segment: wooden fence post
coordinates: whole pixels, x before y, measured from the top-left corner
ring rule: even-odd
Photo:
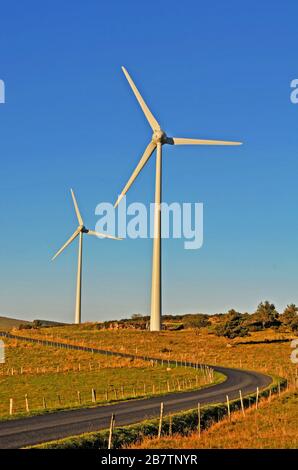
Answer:
[[[92,388],[92,402],[95,403],[96,401],[96,390]]]
[[[160,439],[162,430],[163,413],[164,407],[164,406],[163,402],[161,402],[160,407],[160,415],[159,422],[158,435],[158,439]]]
[[[245,412],[244,407],[242,394],[241,390],[239,390],[239,394],[240,398],[241,408],[243,416],[245,416]]]
[[[259,387],[257,387],[256,396],[256,409],[258,409],[259,394]]]
[[[108,447],[109,451],[112,447],[112,444],[113,432],[115,424],[115,415],[113,414],[112,413],[111,417],[109,433]]]
[[[9,414],[12,415],[13,413],[13,398],[10,398],[10,399]]]
[[[169,435],[171,438],[172,434],[172,414],[170,414],[169,419]]]
[[[198,403],[198,424],[197,428],[199,437],[200,439],[201,433],[201,410],[200,403]]]
[[[229,398],[227,394],[226,396],[227,405],[228,415],[229,421],[231,421],[230,405]]]
[[[80,391],[77,391],[77,395],[78,403],[81,404],[81,396]]]
[[[29,414],[30,410],[29,409],[28,396],[29,395],[25,394],[25,404],[26,412],[28,412]]]

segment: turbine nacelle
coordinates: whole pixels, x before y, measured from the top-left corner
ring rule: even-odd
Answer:
[[[82,237],[84,233],[85,234],[93,236],[97,236],[99,238],[107,238],[120,240],[120,238],[110,235],[87,229],[84,224],[83,221],[73,190],[71,188],[71,194],[77,218],[79,224],[77,228],[71,236],[67,241],[54,256],[52,260],[56,258],[59,254],[79,236]]]
[[[161,129],[159,130],[155,130],[152,135],[152,142],[157,145],[159,143],[163,144],[167,143],[167,137],[166,133],[162,130]]]

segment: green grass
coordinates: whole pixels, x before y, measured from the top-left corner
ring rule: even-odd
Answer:
[[[5,419],[9,418],[9,400],[13,398],[13,417],[21,416],[26,413],[25,402],[25,395],[27,395],[30,413],[33,414],[82,406],[93,406],[97,404],[106,404],[112,401],[124,400],[133,398],[163,394],[172,391],[182,390],[206,386],[206,381],[201,371],[197,371],[188,367],[169,367],[158,365],[153,366],[147,361],[94,354],[82,351],[68,350],[34,344],[21,341],[5,339],[7,362],[0,367],[0,418]],[[215,374],[214,384],[225,379],[219,374]],[[92,402],[92,389],[96,389],[96,403]],[[80,403],[78,397],[80,391]]]

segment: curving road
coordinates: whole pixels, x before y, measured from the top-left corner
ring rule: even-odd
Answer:
[[[111,414],[114,413],[116,417],[116,426],[135,423],[148,418],[158,417],[161,399],[164,403],[164,409],[165,413],[197,408],[198,401],[202,404],[225,402],[227,394],[231,400],[239,396],[239,390],[245,395],[256,391],[257,386],[261,389],[268,386],[272,381],[270,377],[257,372],[226,368],[217,366],[212,366],[215,370],[224,374],[228,378],[225,382],[195,391],[173,393],[160,397],[133,400],[116,404],[83,409],[63,411],[42,415],[8,421],[0,422],[0,448],[18,448],[89,432],[107,428],[109,426]]]

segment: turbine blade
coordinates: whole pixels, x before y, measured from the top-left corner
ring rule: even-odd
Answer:
[[[132,79],[126,69],[122,65],[122,70],[126,77],[139,104],[153,131],[154,130],[160,130],[160,126],[159,124],[149,109],[138,90]]]
[[[106,234],[91,230],[88,230],[87,235],[91,235],[96,236],[100,238],[108,238],[116,240],[122,240],[122,238],[118,238],[118,237]]]
[[[242,145],[242,142],[225,141],[215,140],[206,140],[198,139],[180,138],[172,137],[174,138],[170,138],[168,143],[171,143],[175,145],[225,145],[229,146],[238,145]]]
[[[52,260],[54,260],[58,255],[62,253],[67,246],[77,237],[80,232],[80,228],[79,227],[67,241],[58,251],[53,257]]]
[[[71,188],[71,193],[74,205],[75,210],[79,224],[80,225],[84,225],[83,222],[83,220],[80,213],[76,199],[74,193],[74,192]]]
[[[156,147],[156,143],[150,142],[145,151],[138,164],[133,172],[131,176],[118,198],[114,206],[116,208],[123,197],[129,189],[143,168],[149,159]]]

